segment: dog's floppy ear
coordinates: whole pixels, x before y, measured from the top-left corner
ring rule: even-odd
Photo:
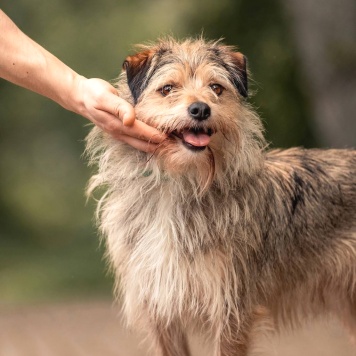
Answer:
[[[246,98],[248,94],[247,61],[247,59],[242,53],[238,52],[230,52],[231,61],[233,65],[229,67],[229,71],[232,78],[233,83],[241,95]]]
[[[131,91],[135,105],[139,97],[143,91],[145,87],[146,80],[145,80],[147,72],[150,67],[151,60],[154,52],[150,50],[140,52],[134,55],[127,57],[123,64],[123,68],[126,72],[128,85]]]

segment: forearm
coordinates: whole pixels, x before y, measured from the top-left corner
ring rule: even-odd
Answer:
[[[47,97],[53,100],[67,109],[77,111],[78,104],[73,96],[73,91],[80,76],[51,54],[20,31],[14,23],[0,10],[0,77],[1,77],[13,83],[31,90]]]

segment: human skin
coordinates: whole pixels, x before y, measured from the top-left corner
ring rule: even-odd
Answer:
[[[68,110],[72,111],[88,119],[103,130],[115,138],[128,144],[139,150],[147,152],[155,152],[166,136],[157,130],[135,119],[135,112],[133,107],[126,101],[118,96],[116,89],[106,81],[98,78],[87,78],[77,73],[22,32],[6,14],[0,10],[0,77],[27,89],[49,98]]]

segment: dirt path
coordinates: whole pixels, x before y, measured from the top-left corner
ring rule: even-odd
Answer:
[[[141,356],[145,354],[137,348],[139,341],[138,337],[124,330],[120,321],[118,309],[106,302],[93,302],[77,304],[41,306],[4,310],[0,310],[0,356],[106,356]]]
[[[142,343],[141,337],[124,329],[120,320],[119,309],[109,302],[87,302],[45,306],[37,306],[17,308],[0,307],[0,356],[143,356],[147,355],[147,345]],[[316,323],[303,329],[294,334],[284,333],[281,337],[263,338],[258,342],[259,356],[356,356],[356,350],[347,338],[345,333],[337,323],[333,322],[332,324]],[[194,356],[209,356],[208,345],[205,349],[194,341]]]

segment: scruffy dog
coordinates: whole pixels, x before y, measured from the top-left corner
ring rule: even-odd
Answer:
[[[327,311],[336,312],[353,321],[356,310],[356,150],[308,150],[296,148],[285,150],[266,150],[260,119],[247,102],[247,83],[246,60],[242,54],[219,42],[207,42],[201,39],[178,42],[167,38],[153,45],[143,46],[138,53],[126,59],[118,84],[119,95],[134,104],[137,118],[166,133],[169,137],[154,155],[140,152],[94,128],[87,138],[87,149],[91,162],[98,165],[98,172],[90,181],[89,192],[102,185],[106,190],[98,204],[98,219],[101,231],[106,239],[108,255],[123,293],[124,311],[129,324],[150,331],[155,343],[155,354],[163,356],[190,356],[186,336],[186,328],[198,330],[214,342],[214,356],[237,356],[247,355],[256,319],[266,312],[276,326]]]

